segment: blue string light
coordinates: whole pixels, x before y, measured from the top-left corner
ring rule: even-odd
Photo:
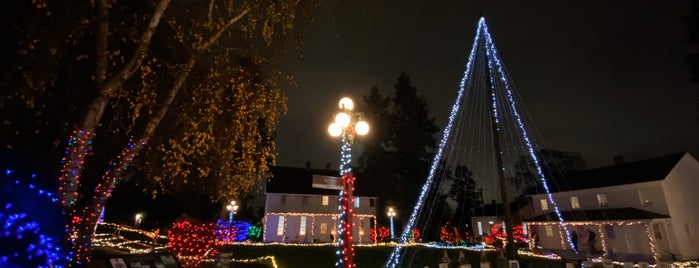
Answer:
[[[344,266],[346,255],[352,253],[345,252],[344,245],[349,241],[345,236],[346,231],[345,228],[346,223],[344,220],[347,214],[346,210],[347,208],[343,208],[344,201],[347,197],[347,192],[342,190],[341,189],[339,196],[339,204],[338,208],[340,212],[338,220],[337,231],[336,235],[337,239],[336,245],[341,248],[335,254],[338,255],[338,261],[334,264],[339,267]],[[350,173],[352,171],[350,163],[351,163],[351,147],[350,140],[347,135],[343,130],[341,151],[340,174],[344,181],[345,175]]]
[[[47,217],[47,215],[33,215],[34,211],[21,211],[27,208],[16,201],[18,197],[10,197],[3,200],[4,204],[3,209],[0,213],[0,267],[7,265],[19,265],[23,267],[48,267],[63,268],[64,264],[70,261],[70,257],[63,254],[60,247],[61,237],[49,237],[35,219],[45,219],[32,217]],[[32,199],[33,194],[54,204],[58,207],[58,200],[52,192],[42,189],[34,183],[23,185],[12,170],[6,168],[4,182],[9,182],[6,186],[17,191],[17,187],[26,187],[27,192],[22,192],[21,196],[30,199],[33,204],[40,200]],[[37,178],[36,174],[30,174],[31,179]]]
[[[58,264],[63,260],[60,247],[56,241],[42,233],[37,222],[29,220],[26,213],[7,213],[12,207],[12,203],[6,203],[4,213],[0,213],[0,222],[2,222],[2,229],[0,229],[0,263],[0,267],[5,264],[26,265],[30,265],[34,267],[65,267]]]

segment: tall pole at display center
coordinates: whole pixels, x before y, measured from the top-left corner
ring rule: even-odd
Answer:
[[[502,157],[502,151],[500,143],[499,132],[497,102],[495,93],[491,81],[494,71],[491,65],[490,60],[487,56],[489,78],[488,76],[485,81],[489,96],[492,98],[491,125],[496,162],[498,173],[499,185],[505,219],[505,224],[504,228],[506,229],[507,244],[505,249],[509,260],[517,260],[517,254],[513,234],[514,228],[511,210],[505,182],[504,167]],[[485,38],[483,38],[482,42],[486,42]],[[490,54],[491,57],[493,53],[487,53],[486,55]],[[486,53],[485,50],[481,53]]]
[[[334,137],[341,136],[342,140],[341,154],[340,173],[343,183],[343,190],[340,197],[340,223],[338,227],[339,244],[342,248],[341,250],[340,259],[335,265],[348,268],[356,267],[353,261],[354,253],[352,229],[353,229],[353,209],[354,199],[353,195],[355,178],[352,173],[351,166],[351,146],[354,141],[355,135],[364,135],[368,133],[369,127],[367,123],[361,120],[360,116],[356,113],[352,113],[353,103],[351,99],[347,98],[340,99],[339,107],[342,111],[335,116],[335,122],[331,124],[328,129],[329,134]]]

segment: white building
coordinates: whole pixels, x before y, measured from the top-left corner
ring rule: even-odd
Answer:
[[[557,205],[568,229],[579,234],[577,247],[580,252],[589,252],[588,237],[589,230],[595,233],[594,249],[602,252],[603,257],[617,260],[654,261],[670,260],[674,257],[681,260],[699,258],[699,195],[696,190],[699,185],[699,163],[689,152],[590,170],[574,174],[563,182],[555,186],[550,185],[552,199]],[[529,230],[537,234],[543,249],[570,249],[558,220],[554,207],[546,194],[531,195],[534,216],[525,220]]]
[[[338,217],[340,212],[339,191],[336,187],[341,187],[341,181],[338,170],[282,167],[273,167],[271,170],[273,175],[268,181],[265,189],[266,194],[263,242],[303,243],[324,242],[330,242],[337,239],[337,233]],[[370,229],[375,226],[376,217],[377,197],[366,195],[368,189],[362,189],[362,181],[359,177],[355,183],[354,201],[353,208],[354,212],[353,223],[353,240],[357,243],[370,243]]]

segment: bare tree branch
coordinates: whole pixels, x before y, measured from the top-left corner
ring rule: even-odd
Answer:
[[[107,0],[99,0],[98,3],[98,33],[96,43],[96,69],[95,80],[97,88],[101,88],[104,81],[106,77],[107,70],[108,52],[108,38],[109,28],[108,11],[110,7]]]
[[[199,46],[194,48],[199,52],[201,52],[211,47],[220,37],[225,31],[251,11],[249,7],[240,13],[236,16],[228,20],[224,26],[220,28],[217,32],[212,35],[206,42]]]

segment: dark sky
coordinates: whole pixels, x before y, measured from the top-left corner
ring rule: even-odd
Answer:
[[[686,34],[683,17],[689,14],[689,1],[613,1],[603,0],[581,1],[447,1],[381,0],[335,1],[322,2],[316,17],[303,36],[303,43],[299,51],[290,51],[285,69],[295,77],[298,87],[287,89],[289,112],[278,127],[279,165],[301,167],[311,160],[313,168],[323,168],[328,161],[335,169],[339,160],[339,142],[330,138],[326,131],[340,97],[347,95],[359,100],[374,85],[385,94],[393,94],[393,84],[402,70],[408,73],[419,93],[425,96],[431,113],[442,128],[454,102],[474,36],[479,13],[485,15],[491,33],[513,81],[543,140],[544,147],[581,152],[590,167],[610,165],[614,155],[623,155],[626,162],[683,151],[699,152],[699,84],[691,84],[684,58],[694,47],[684,42]]]

